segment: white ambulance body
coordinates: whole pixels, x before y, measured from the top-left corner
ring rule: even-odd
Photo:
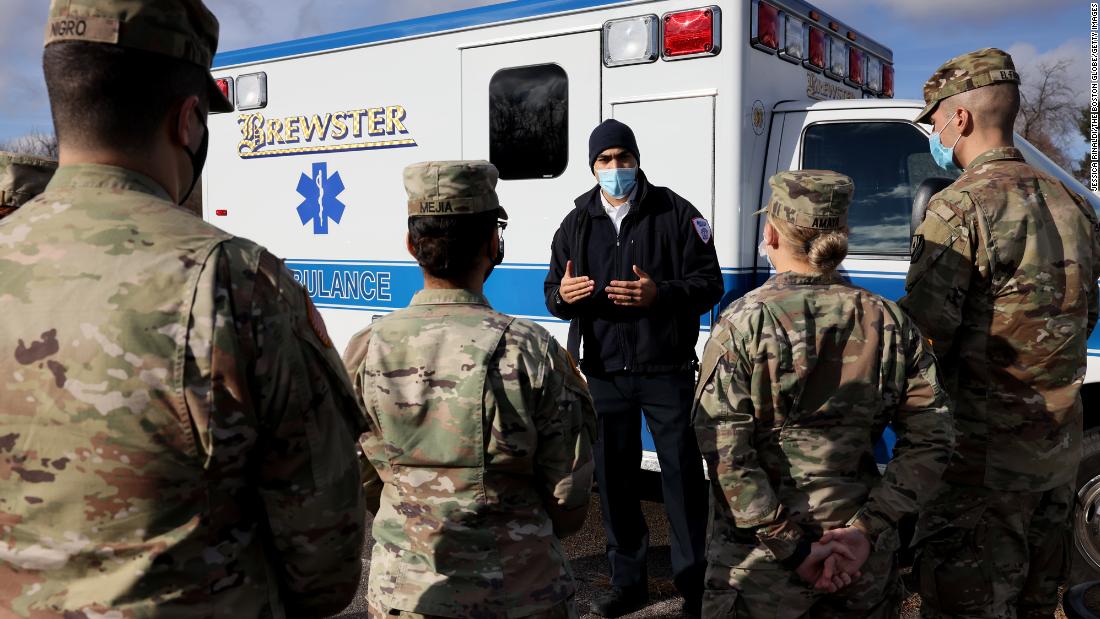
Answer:
[[[701,6],[697,0],[520,0],[499,5],[219,54],[213,72],[235,96],[236,112],[210,116],[211,143],[203,185],[205,218],[218,226],[261,243],[285,259],[320,308],[337,349],[378,316],[406,306],[423,279],[405,247],[406,202],[401,173],[407,164],[423,160],[488,159],[500,168],[499,197],[510,213],[505,260],[487,281],[487,295],[496,309],[540,322],[564,342],[568,325],[545,310],[543,287],[553,234],[578,195],[595,185],[586,154],[588,133],[603,119],[617,118],[635,129],[647,178],[682,195],[710,220],[727,291],[722,306],[759,284],[768,274],[758,255],[759,223],[752,213],[769,199],[768,177],[786,169],[832,169],[852,176],[857,188],[850,216],[851,254],[841,268],[853,282],[895,300],[903,294],[915,197],[923,180],[947,175],[934,165],[928,151],[928,127],[912,123],[923,102],[894,100],[892,51],[802,0],[721,0]],[[1100,332],[1090,338],[1085,410],[1100,405]],[[1059,177],[1100,207],[1100,200],[1018,137],[1028,161]],[[703,344],[716,309],[703,319],[698,348]],[[657,464],[647,451],[647,469]]]

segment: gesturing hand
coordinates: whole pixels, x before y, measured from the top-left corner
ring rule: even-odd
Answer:
[[[826,560],[821,575],[815,583],[815,588],[819,590],[832,591],[830,584],[835,585],[835,574],[847,574],[852,575],[853,580],[859,578],[860,570],[869,557],[871,546],[870,541],[865,533],[859,528],[850,526],[825,532],[819,543],[827,543],[838,544],[845,548],[848,552],[831,554]]]
[[[641,307],[648,307],[653,304],[657,296],[657,286],[647,273],[641,270],[637,265],[633,265],[633,272],[640,279],[633,281],[612,280],[606,290],[608,297],[614,304],[622,306]]]
[[[816,542],[812,544],[810,553],[796,570],[797,575],[808,584],[814,584],[815,588],[821,591],[834,592],[846,586],[859,577],[858,571],[854,574],[838,569],[835,563],[830,565],[829,560],[840,555],[849,561],[854,561],[857,557],[848,547],[838,542]]]
[[[590,296],[594,290],[595,282],[590,278],[586,276],[574,277],[573,272],[573,264],[571,260],[567,260],[564,275],[559,286],[559,295],[565,303],[571,304]]]

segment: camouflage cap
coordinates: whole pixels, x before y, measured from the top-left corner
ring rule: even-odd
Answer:
[[[218,42],[219,26],[217,19],[203,4],[201,0],[51,0],[45,38],[45,47],[60,41],[80,41],[112,45],[160,54],[189,62],[209,71]],[[209,81],[210,111],[221,112],[232,111],[233,107],[211,76]]]
[[[848,176],[827,170],[799,170],[781,172],[771,177],[769,181],[772,191],[772,197],[767,207],[756,212],[757,216],[766,213],[771,217],[801,227],[822,230],[834,230],[844,228],[847,224],[847,213],[854,191],[854,183]]]
[[[43,191],[56,170],[58,164],[54,161],[32,156],[0,151],[0,217],[28,201]]]
[[[501,218],[507,219],[507,214],[500,205],[495,189],[499,174],[497,168],[489,162],[481,160],[461,161],[431,161],[412,164],[404,169],[404,182],[408,197],[408,217],[472,214],[498,210]]]
[[[1006,82],[1021,83],[1010,54],[995,48],[985,48],[955,57],[940,66],[924,85],[923,92],[926,105],[914,122],[931,123],[931,115],[940,101],[963,92],[997,83]]]

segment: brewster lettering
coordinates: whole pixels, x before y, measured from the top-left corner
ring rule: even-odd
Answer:
[[[251,157],[276,156],[411,146],[416,146],[415,140],[402,137],[410,133],[404,122],[408,114],[402,105],[385,106],[309,115],[290,116],[279,118],[265,118],[262,113],[243,114],[238,117],[242,138],[238,146],[238,153],[242,158]],[[365,138],[369,141],[356,141]]]

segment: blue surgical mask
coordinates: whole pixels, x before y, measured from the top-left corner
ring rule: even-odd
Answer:
[[[956,114],[952,114],[945,122],[944,127],[938,132],[933,132],[929,139],[931,155],[938,166],[950,173],[955,174],[961,173],[961,169],[954,163],[953,152],[955,147],[961,139],[961,133],[954,143],[950,148],[944,146],[941,141],[940,135],[946,128],[948,123]]]
[[[598,171],[599,184],[604,191],[609,195],[617,199],[625,198],[634,188],[636,184],[636,180],[637,168],[613,168]]]

